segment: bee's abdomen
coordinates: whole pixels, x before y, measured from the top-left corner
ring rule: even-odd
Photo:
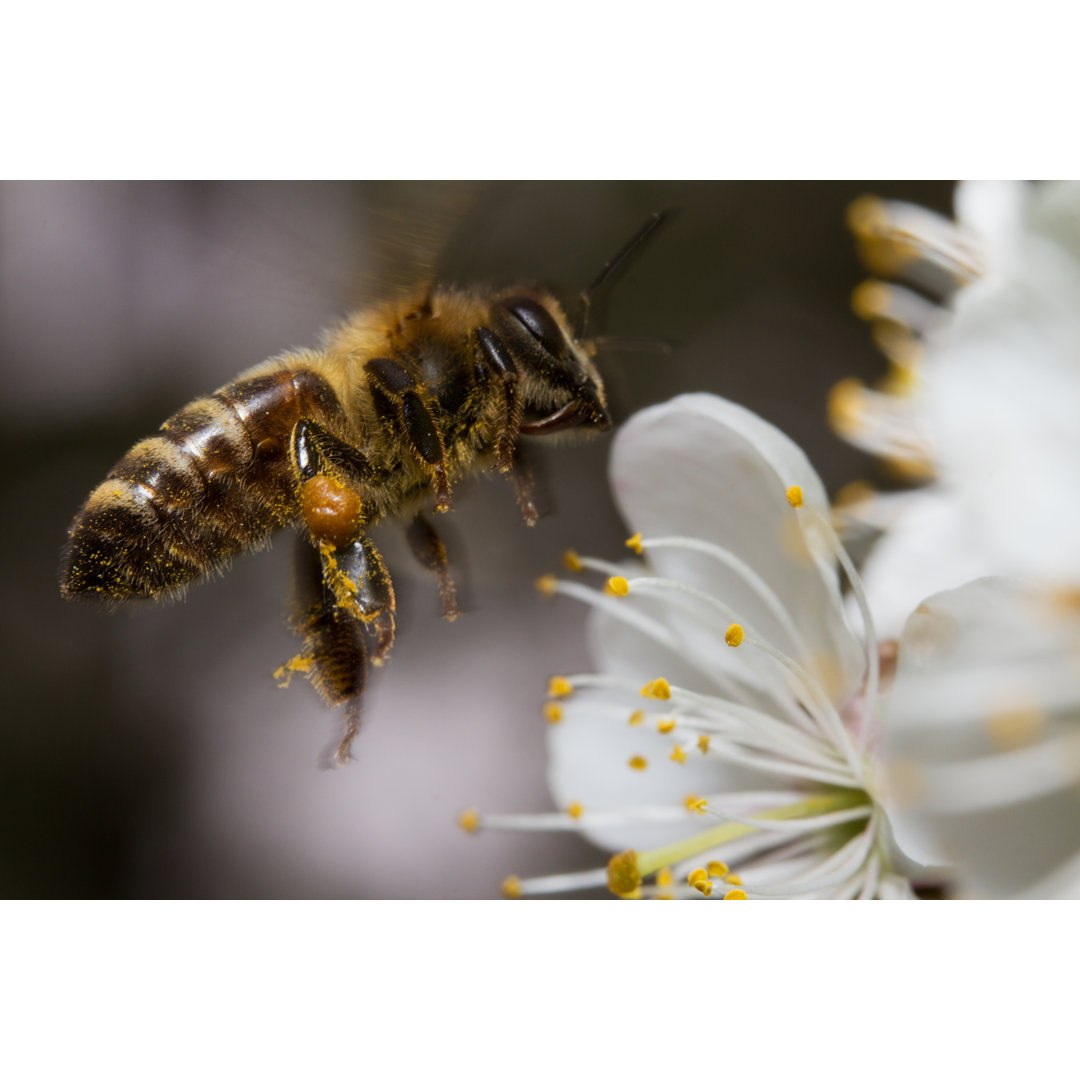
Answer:
[[[61,570],[61,590],[67,598],[91,594],[115,600],[175,593],[194,580],[222,569],[235,554],[262,543],[270,532],[292,521],[298,510],[297,492],[289,470],[288,443],[294,424],[304,416],[341,423],[341,408],[327,381],[313,371],[293,368],[275,370],[236,381],[210,397],[196,400],[165,422],[159,434],[135,444],[92,493],[72,524]]]

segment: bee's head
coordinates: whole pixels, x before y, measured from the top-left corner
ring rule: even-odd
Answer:
[[[603,431],[611,427],[602,380],[592,360],[588,343],[575,340],[570,324],[557,300],[544,290],[517,290],[498,298],[492,309],[493,325],[517,360],[521,373],[521,395],[523,406],[523,421],[520,429],[523,434],[546,434],[574,427]]]

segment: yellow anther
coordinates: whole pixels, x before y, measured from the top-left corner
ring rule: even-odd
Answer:
[[[604,588],[604,592],[608,595],[622,597],[628,595],[629,591],[629,583],[625,577],[619,576],[612,576],[607,581]]]
[[[639,709],[632,712],[629,718],[629,726],[638,726],[644,721],[646,714],[644,710]]]
[[[740,888],[734,888],[726,893],[723,898],[725,900],[747,900],[748,898],[746,891]]]
[[[628,763],[631,768],[639,771],[644,770],[647,766],[647,760],[643,757],[639,755],[635,755],[629,759]]]
[[[884,227],[888,219],[886,209],[881,199],[874,195],[867,194],[856,198],[848,207],[846,215],[846,222],[849,229],[857,234],[864,235],[871,235]]]
[[[693,887],[704,896],[707,897],[711,896],[713,887],[711,881],[706,880],[695,883]]]
[[[845,509],[858,504],[873,496],[875,492],[874,486],[867,481],[852,481],[840,488],[834,497],[832,505],[836,509]]]
[[[503,897],[507,899],[520,899],[522,895],[522,887],[520,879],[514,875],[510,875],[504,879],[501,885],[501,892]]]
[[[633,894],[641,885],[641,874],[638,868],[638,853],[632,849],[613,855],[608,864],[608,889],[618,896],[625,896]]]
[[[666,701],[670,699],[671,695],[671,691],[669,683],[662,677],[651,681],[642,688],[641,693],[643,697]]]
[[[676,723],[675,718],[663,718],[657,722],[657,729],[659,733],[666,734],[674,730]]]
[[[535,584],[536,589],[543,595],[549,597],[554,596],[557,590],[558,578],[553,574],[546,574],[536,579]]]
[[[830,389],[827,399],[826,410],[828,422],[833,431],[840,436],[851,436],[860,430],[864,413],[865,387],[859,378],[849,377],[839,381]]]
[[[665,867],[658,871],[656,875],[656,886],[663,888],[670,887],[674,881],[674,877],[670,867]]]
[[[638,888],[629,893],[619,894],[618,898],[624,900],[640,900],[643,896],[642,890]]]
[[[460,828],[469,833],[474,833],[479,829],[481,820],[479,812],[475,809],[470,808],[462,812],[458,818],[458,824]]]
[[[742,626],[737,623],[730,624],[725,633],[725,642],[731,647],[738,647],[744,641],[744,631]]]
[[[727,864],[721,861],[710,861],[707,866],[708,873],[710,877],[721,878],[729,872],[729,868]]]
[[[671,760],[677,763],[684,763],[687,759],[686,753],[680,745],[675,745],[670,755],[669,754]]]
[[[550,724],[557,724],[563,719],[563,711],[560,705],[554,702],[550,701],[545,703],[542,710],[545,720]]]
[[[567,549],[562,556],[562,562],[564,567],[568,570],[574,572],[580,572],[585,568],[579,556],[573,549]]]
[[[583,812],[583,805],[579,802],[576,801],[569,804],[566,809],[566,812],[569,817],[576,820],[580,818]]]
[[[626,546],[636,554],[641,555],[643,551],[642,537],[640,532],[636,533],[625,542]]]
[[[728,884],[735,886],[743,886],[743,879],[736,873],[729,873],[724,877],[724,881]]]
[[[800,508],[803,504],[803,493],[802,488],[798,485],[792,485],[787,488],[785,493],[788,503],[795,508]]]
[[[688,811],[697,813],[702,816],[706,811],[708,801],[704,798],[700,798],[694,795],[688,795],[684,801],[684,805]]]
[[[1037,742],[1045,732],[1047,724],[1047,716],[1033,703],[999,710],[986,717],[986,729],[991,742],[1000,750],[1007,751],[1017,750]]]
[[[709,875],[705,868],[700,867],[693,870],[689,873],[687,878],[688,884],[696,887],[699,883],[708,879]]]
[[[697,740],[697,745],[702,754],[706,754],[709,748],[711,737],[706,734],[701,734]]]
[[[549,697],[558,698],[568,697],[573,691],[573,686],[565,677],[559,676],[554,676],[549,681],[547,693]]]
[[[886,316],[889,308],[889,288],[881,282],[874,280],[869,280],[862,283],[853,291],[851,299],[851,306],[854,313],[860,318],[868,321]]]

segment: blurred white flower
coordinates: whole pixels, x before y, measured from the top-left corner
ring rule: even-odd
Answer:
[[[873,762],[879,674],[877,640],[868,624],[861,643],[846,621],[838,580],[840,564],[861,597],[858,579],[832,528],[824,486],[801,451],[775,428],[742,408],[709,395],[688,395],[635,415],[616,437],[611,468],[614,493],[626,519],[639,531],[627,544],[646,561],[626,568],[567,553],[570,570],[598,571],[609,579],[603,592],[575,581],[542,580],[542,589],[572,595],[594,606],[591,643],[599,673],[553,679],[546,714],[551,723],[549,784],[562,813],[542,815],[463,814],[464,828],[574,829],[616,854],[605,870],[506,883],[507,895],[536,895],[606,884],[617,895],[799,898],[912,897],[879,797]]]
[[[936,481],[923,491],[858,499],[844,507],[848,515],[886,529],[862,571],[882,633],[893,637],[918,598],[984,574],[1004,574],[1067,590],[1080,586],[1080,504],[1073,498],[1075,464],[1080,458],[1080,221],[1080,184],[966,183],[956,189],[956,224],[916,206],[867,198],[854,204],[850,220],[864,258],[873,270],[907,282],[870,281],[854,297],[855,310],[875,323],[875,336],[890,360],[890,375],[874,390],[848,379],[834,388],[829,413],[836,432],[889,463],[904,478]],[[925,295],[941,297],[940,307]]]
[[[1044,592],[1002,579],[983,579],[926,600],[908,620],[900,642],[899,663],[883,741],[884,795],[896,836],[907,852],[927,863],[949,862],[955,881],[970,895],[1080,898],[1080,613],[1075,604],[1049,599]]]

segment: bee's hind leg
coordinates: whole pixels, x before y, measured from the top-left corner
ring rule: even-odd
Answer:
[[[308,544],[300,541],[296,550],[296,592],[289,618],[290,626],[303,642],[300,652],[274,673],[281,687],[287,687],[294,673],[298,672],[306,676],[320,695],[331,707],[344,707],[345,726],[340,739],[332,754],[333,764],[344,765],[350,758],[350,748],[359,730],[362,697],[366,681],[367,654],[362,624],[337,604],[332,592],[326,585],[320,558]]]

